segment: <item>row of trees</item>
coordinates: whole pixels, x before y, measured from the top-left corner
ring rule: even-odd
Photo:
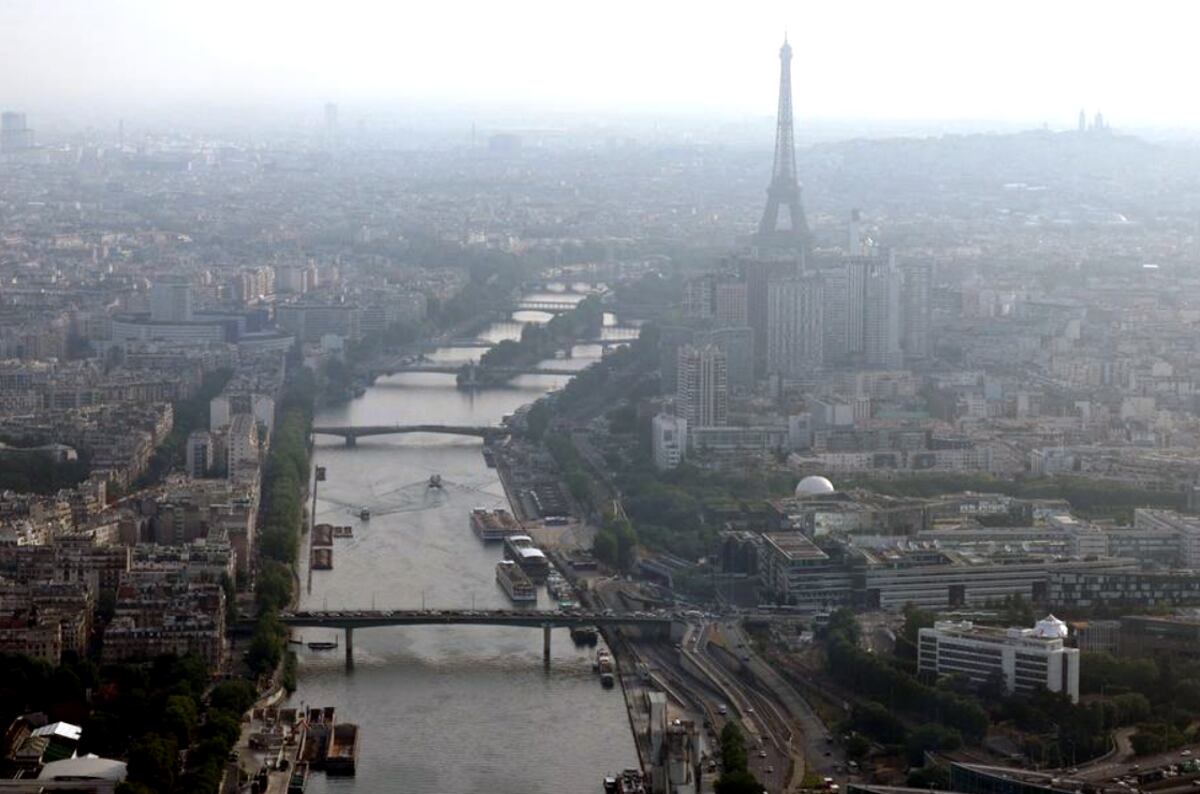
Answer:
[[[920,719],[938,723],[958,732],[962,736],[976,742],[986,734],[989,723],[987,713],[971,698],[952,691],[923,684],[916,677],[877,655],[868,653],[859,647],[860,630],[852,611],[843,608],[832,615],[826,638],[827,672],[848,689],[876,702],[885,712],[901,711]],[[879,738],[886,742],[895,737],[889,736]]]
[[[737,722],[729,719],[724,726],[719,737],[722,763],[722,772],[714,787],[716,794],[760,794],[764,789],[748,768],[748,757],[744,735]]]
[[[1083,652],[1080,661],[1080,687],[1082,693],[1106,696],[1109,710],[1105,715],[1109,724],[1138,724],[1138,730],[1131,740],[1137,754],[1149,754],[1177,748],[1187,742],[1194,725],[1200,718],[1200,662],[1178,660],[1166,655],[1154,659],[1117,657],[1101,652]]]
[[[292,570],[297,558],[304,518],[302,500],[306,491],[310,469],[309,438],[316,387],[308,370],[301,370],[287,386],[279,410],[282,418],[277,422],[265,470],[262,527],[260,534],[259,564],[255,586],[257,617],[254,633],[246,655],[247,664],[254,675],[261,676],[275,670],[283,659],[286,651],[286,631],[279,621],[277,614],[291,603],[294,583]],[[294,688],[294,679],[284,682]]]
[[[1065,498],[1074,509],[1084,513],[1100,515],[1129,514],[1136,507],[1156,507],[1182,509],[1187,505],[1183,492],[1154,491],[1072,476],[1008,480],[985,475],[966,475],[944,474],[889,480],[857,478],[847,483],[890,495],[926,497],[969,490],[1002,493],[1021,498]]]
[[[287,387],[277,413],[281,417],[276,423],[265,468],[263,495],[263,519],[260,537],[262,557],[291,565],[296,561],[303,516],[302,500],[306,491],[310,467],[308,440],[312,422],[315,388],[312,376],[307,370],[302,370]]]
[[[581,509],[588,513],[592,510],[591,479],[585,470],[584,460],[567,434],[555,434],[544,437],[544,443],[558,467],[558,474]]]
[[[596,535],[593,545],[594,554],[598,560],[613,568],[623,571],[630,571],[636,562],[636,550],[638,543],[638,536],[631,523],[626,519],[608,513]]]

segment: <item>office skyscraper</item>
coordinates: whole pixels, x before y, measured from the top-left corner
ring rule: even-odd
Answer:
[[[849,269],[843,261],[836,266],[821,271],[824,288],[823,323],[823,357],[826,363],[843,363],[848,355],[848,325]]]
[[[727,421],[728,386],[727,381],[727,360],[725,354],[717,347],[710,345],[698,348],[687,344],[679,349],[676,401],[676,414],[687,420],[688,427],[705,427],[725,425]]]
[[[767,353],[766,365],[768,374],[777,374],[787,377],[796,377],[808,374],[823,366],[823,313],[824,291],[820,280],[814,276],[772,282],[768,288]]]
[[[768,289],[771,282],[797,277],[800,273],[800,263],[796,256],[754,257],[741,259],[739,263],[746,288],[746,296],[748,323],[754,332],[754,354],[755,374],[760,377],[766,373]]]
[[[931,305],[932,267],[928,262],[906,263],[900,270],[902,282],[901,304],[902,322],[902,347],[907,359],[925,359],[930,357],[932,353]]]
[[[809,231],[801,201],[801,189],[798,181],[795,157],[791,81],[791,64],[792,50],[785,37],[780,53],[780,75],[775,148],[772,176],[767,192],[767,202],[758,232],[758,243],[762,246],[781,247],[797,250],[803,258],[809,244]],[[779,226],[779,213],[784,207],[788,212],[790,225],[782,230]]]
[[[725,326],[697,332],[694,339],[694,344],[699,347],[710,345],[715,347],[725,354],[727,365],[727,382],[730,389],[739,388],[748,389],[754,386],[754,355],[753,330],[747,326]]]
[[[187,280],[179,278],[167,278],[152,283],[150,298],[151,318],[152,322],[191,322],[193,318],[191,285]]]
[[[863,361],[869,368],[897,368],[903,365],[903,355],[901,347],[901,276],[895,265],[894,255],[889,251],[880,256],[870,258],[864,271],[863,308]]]
[[[730,279],[717,280],[714,290],[715,316],[718,327],[748,327],[748,296],[747,287],[744,282]]]

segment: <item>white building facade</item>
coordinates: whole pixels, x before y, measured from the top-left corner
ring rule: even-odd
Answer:
[[[975,626],[969,621],[938,621],[933,627],[920,629],[918,665],[919,672],[941,676],[958,674],[979,685],[998,678],[1009,693],[1028,693],[1041,689],[1064,693],[1074,702],[1078,702],[1080,660],[1079,649],[1065,647],[1066,625],[1052,616],[1048,616],[1031,629],[982,627]]]

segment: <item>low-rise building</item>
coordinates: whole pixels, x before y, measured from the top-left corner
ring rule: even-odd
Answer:
[[[1075,703],[1079,697],[1079,649],[1066,647],[1064,640],[1068,632],[1066,625],[1052,616],[1048,616],[1031,629],[976,626],[969,621],[939,621],[933,627],[920,629],[918,648],[918,671],[925,674],[964,676],[977,685],[999,679],[1008,692],[1028,693],[1041,689],[1064,693]]]

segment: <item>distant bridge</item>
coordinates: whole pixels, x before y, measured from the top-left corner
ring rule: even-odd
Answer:
[[[561,367],[546,367],[533,365],[524,367],[480,367],[476,364],[473,368],[473,376],[468,379],[468,383],[476,382],[478,375],[478,380],[505,380],[524,374],[572,376],[579,374],[580,370]],[[464,370],[464,365],[420,363],[382,362],[372,366],[372,372],[375,376],[408,373],[421,373],[458,374]]]
[[[487,440],[511,435],[511,431],[505,427],[489,426],[463,426],[426,424],[422,425],[397,425],[357,426],[313,426],[310,431],[312,435],[330,435],[343,437],[348,447],[356,446],[358,438],[371,436],[419,433],[426,433],[480,437]]]
[[[488,349],[496,346],[499,342],[478,338],[470,339],[457,339],[438,341],[431,341],[423,345],[425,352],[444,348],[471,348]],[[570,345],[596,345],[605,347],[623,344],[630,344],[637,341],[637,336],[625,338],[589,338],[572,340]]]
[[[304,611],[280,613],[279,620],[283,625],[291,627],[311,627],[341,629],[345,634],[344,648],[347,670],[353,667],[353,633],[355,629],[389,626],[436,625],[486,625],[543,628],[543,655],[545,663],[549,665],[551,630],[556,627],[621,626],[653,631],[669,636],[673,631],[681,633],[683,628],[672,616],[648,613],[629,613],[621,614],[586,612],[539,611],[532,609],[524,611],[496,610],[428,610]]]
[[[565,313],[573,310],[578,307],[575,302],[528,299],[520,301],[516,306],[515,311],[542,311],[550,313]]]

